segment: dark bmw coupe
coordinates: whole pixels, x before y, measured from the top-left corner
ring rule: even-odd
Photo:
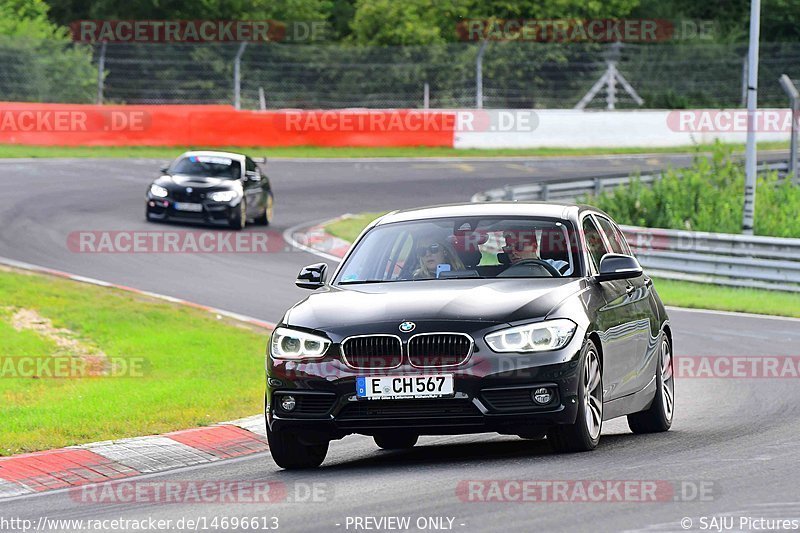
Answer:
[[[268,348],[265,411],[270,452],[278,465],[285,468],[317,467],[325,458],[330,441],[354,433],[372,436],[381,449],[414,447],[419,435],[494,432],[548,440],[558,452],[588,451],[597,447],[604,421],[625,415],[634,433],[668,431],[674,412],[672,333],[666,312],[651,281],[633,256],[620,229],[607,214],[587,206],[524,203],[458,204],[394,212],[375,221],[360,236],[329,280],[324,262],[302,269],[296,285],[316,291],[288,311],[275,329]]]
[[[146,217],[148,221],[169,220],[227,225],[235,229],[243,229],[249,219],[258,224],[267,225],[272,219],[274,197],[267,176],[263,175],[255,161],[247,156],[235,153],[211,151],[193,151],[182,154],[167,167],[161,169],[162,175],[149,185],[146,196]]]

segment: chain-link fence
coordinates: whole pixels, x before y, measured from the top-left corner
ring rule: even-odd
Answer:
[[[488,42],[481,54],[481,43],[459,43],[437,46],[371,48],[339,45],[248,44],[242,49],[240,43],[169,44],[41,45],[34,49],[0,41],[0,91],[4,100],[146,104],[235,104],[235,58],[240,55],[238,92],[242,109],[313,108],[422,108],[427,103],[430,108],[474,107],[481,104],[488,108],[574,108],[612,65],[641,99],[643,108],[736,107],[742,106],[746,45],[669,43],[633,45]],[[786,98],[777,81],[781,73],[800,79],[800,43],[761,44],[759,106],[786,106]],[[620,85],[613,100],[616,108],[639,107],[635,98]],[[587,108],[607,107],[607,84],[599,84],[599,89]]]

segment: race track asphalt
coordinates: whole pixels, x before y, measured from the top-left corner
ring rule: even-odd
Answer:
[[[677,410],[672,432],[634,437],[621,420],[606,423],[600,447],[592,454],[554,455],[544,443],[491,434],[423,438],[415,449],[401,452],[378,451],[370,438],[353,436],[332,443],[327,460],[319,470],[283,472],[264,454],[148,476],[147,481],[275,480],[287,483],[291,493],[311,483],[323,483],[327,501],[263,504],[133,503],[101,504],[80,503],[63,491],[0,501],[0,516],[57,519],[170,518],[279,516],[281,531],[366,531],[348,526],[348,517],[410,516],[413,526],[418,517],[452,517],[454,531],[604,531],[635,530],[682,531],[681,518],[692,518],[697,531],[702,516],[723,515],[761,517],[800,518],[800,388],[796,379],[677,379]],[[320,259],[304,252],[286,250],[267,254],[80,254],[67,249],[67,234],[80,230],[149,230],[187,227],[145,223],[143,194],[160,162],[151,160],[74,160],[0,160],[0,256],[170,295],[275,322],[286,308],[307,294],[292,284],[299,267]],[[272,161],[267,168],[276,192],[275,239],[287,228],[349,212],[375,211],[468,200],[475,192],[507,184],[523,184],[541,179],[609,174],[687,164],[687,156],[656,156],[518,159],[482,161]],[[651,503],[479,503],[463,501],[455,491],[462,480],[591,480],[664,481],[694,487],[701,483],[711,491],[705,498]],[[676,356],[719,355],[798,355],[800,321],[671,310]]]

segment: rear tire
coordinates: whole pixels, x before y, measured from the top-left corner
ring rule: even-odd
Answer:
[[[231,218],[229,222],[230,227],[235,230],[241,230],[245,228],[246,224],[247,211],[246,208],[246,203],[243,197],[235,213]]]
[[[638,434],[664,432],[670,429],[674,415],[674,369],[671,344],[666,334],[662,334],[661,346],[659,354],[659,362],[656,372],[657,389],[655,397],[649,409],[627,416],[629,427],[633,433]]]
[[[285,469],[292,469],[315,468],[322,464],[327,454],[329,442],[311,445],[305,444],[292,431],[274,431],[267,427],[267,438],[271,454],[276,464]]]
[[[272,220],[273,204],[273,198],[271,194],[267,195],[267,199],[263,214],[256,218],[255,219],[255,223],[261,225],[268,226]]]
[[[578,411],[575,423],[568,425],[561,425],[553,427],[547,434],[547,438],[555,452],[568,453],[582,452],[594,450],[599,442],[602,428],[603,400],[602,370],[597,348],[592,340],[587,340],[582,350],[582,371],[579,379],[578,392]]]
[[[377,435],[373,437],[377,446],[385,450],[393,450],[410,449],[418,442],[418,435],[413,434],[397,433],[398,434]]]

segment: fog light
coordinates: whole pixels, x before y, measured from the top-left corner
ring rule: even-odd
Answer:
[[[547,388],[542,387],[534,390],[531,395],[532,399],[536,404],[540,405],[544,405],[548,404],[552,401],[553,397],[551,391]]]
[[[279,379],[270,377],[269,379],[268,377],[268,384],[271,386],[275,387],[279,387],[283,385],[283,382]]]
[[[296,399],[292,396],[288,395],[286,396],[282,396],[280,402],[281,408],[285,411],[291,411],[295,409],[296,405]]]

